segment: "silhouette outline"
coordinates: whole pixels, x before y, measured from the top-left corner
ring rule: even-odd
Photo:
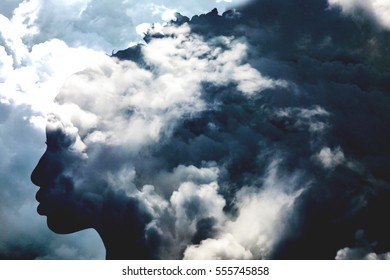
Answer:
[[[63,158],[69,157],[69,148],[72,141],[60,130],[53,130],[48,127],[46,132],[47,140],[47,148],[31,175],[32,182],[40,188],[36,195],[36,200],[40,203],[37,210],[40,215],[47,216],[47,223],[49,228],[56,233],[63,234],[72,233],[90,228],[96,229],[106,247],[106,259],[151,259],[151,252],[147,248],[146,241],[144,237],[145,224],[151,220],[147,213],[142,213],[142,208],[139,202],[121,192],[115,192],[108,189],[104,200],[97,201],[85,194],[83,190],[76,190],[70,177],[63,174],[65,168]]]

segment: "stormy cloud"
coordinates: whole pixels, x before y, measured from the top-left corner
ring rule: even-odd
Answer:
[[[389,96],[388,47],[390,36],[379,1],[368,1],[366,6],[357,1],[256,0],[219,14],[216,9],[193,17],[177,14],[165,25],[142,25],[137,31],[145,34],[144,43],[108,55],[73,46],[72,39],[69,47],[60,41],[50,41],[85,58],[87,53],[91,57],[63,83],[47,118],[47,149],[36,170],[33,182],[41,187],[55,186],[37,196],[38,200],[50,199],[61,205],[71,206],[80,219],[77,229],[96,228],[106,247],[116,252],[118,244],[111,244],[113,237],[132,232],[123,240],[130,251],[118,258],[204,259],[386,259],[390,250],[389,227],[384,216],[389,206]],[[47,214],[49,227],[55,231],[71,231],[70,214],[48,205],[41,207],[41,214]],[[5,71],[31,57],[35,49],[29,50],[20,43],[21,51],[12,57],[4,46]],[[40,135],[34,130],[34,118],[28,118],[16,127],[29,126],[37,137],[27,150],[29,159],[36,155]],[[1,105],[0,120],[8,121],[17,111],[5,98]],[[122,37],[106,38],[118,45],[130,35],[126,33]],[[18,46],[19,39],[3,36],[3,41]],[[59,215],[60,220],[50,219],[49,209]],[[24,173],[33,168],[31,159]],[[115,232],[105,230],[109,225],[115,227]],[[8,218],[5,208],[1,214]],[[32,203],[23,195],[25,203]]]
[[[29,177],[40,156],[44,151],[46,116],[53,99],[68,76],[94,63],[102,53],[111,53],[113,49],[124,48],[142,39],[136,32],[135,26],[143,22],[163,22],[170,19],[174,13],[173,6],[167,7],[157,2],[134,6],[138,3],[119,3],[92,1],[70,1],[66,2],[40,1],[4,0],[0,8],[0,129],[1,170],[0,179],[1,215],[0,254],[2,259],[87,259],[104,258],[104,247],[96,232],[91,230],[69,235],[57,235],[47,230],[46,219],[36,215],[37,203],[34,198],[37,189],[32,184]],[[179,8],[190,14],[209,10],[215,5],[206,1],[198,1],[196,5],[184,4]],[[121,32],[106,31],[103,24],[124,29],[123,36],[110,36]],[[222,8],[226,5],[222,2],[215,4]]]

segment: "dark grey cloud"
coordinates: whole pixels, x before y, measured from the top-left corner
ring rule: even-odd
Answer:
[[[36,191],[29,178],[32,170],[43,152],[45,115],[52,100],[67,77],[99,59],[101,55],[87,47],[92,47],[109,52],[114,48],[126,47],[129,42],[140,40],[133,24],[138,24],[144,20],[161,22],[173,14],[172,7],[165,7],[162,2],[146,3],[119,3],[95,1],[70,1],[66,2],[31,0],[26,1],[12,0],[3,0],[0,9],[0,130],[1,170],[0,174],[1,222],[2,232],[0,236],[1,247],[0,252],[1,258],[78,259],[87,259],[104,258],[103,245],[96,233],[91,230],[76,234],[65,236],[55,235],[46,228],[45,218],[36,215],[36,203],[34,199]],[[209,1],[197,1],[196,7],[187,2],[182,5],[188,13],[208,9]],[[108,25],[122,30],[107,30]]]
[[[118,52],[111,57],[98,55],[96,63],[68,79],[58,95],[53,113],[48,119],[48,148],[32,180],[41,187],[41,214],[49,215],[49,227],[55,231],[69,232],[91,227],[98,231],[106,246],[109,258],[235,259],[268,258],[282,259],[387,258],[390,248],[388,223],[382,218],[388,207],[389,189],[389,119],[388,46],[390,33],[367,17],[351,17],[338,6],[330,6],[326,0],[307,1],[293,0],[257,0],[219,15],[216,10],[191,18],[179,17],[166,26],[150,29],[144,40],[148,43]],[[68,212],[50,205],[70,206],[81,220],[70,220]],[[0,118],[8,119],[6,109]]]
[[[234,87],[234,83],[224,87],[207,83],[202,86],[203,97],[210,104],[217,104],[212,109],[201,112],[194,117],[185,118],[175,130],[172,139],[163,143],[150,157],[160,169],[172,169],[179,163],[198,166],[204,161],[214,161],[222,168],[218,180],[221,185],[219,192],[226,200],[228,206],[224,208],[228,213],[236,208],[235,193],[247,185],[262,189],[267,168],[272,160],[279,157],[280,174],[299,174],[296,186],[286,186],[296,190],[301,186],[307,186],[294,203],[294,212],[285,220],[288,230],[274,245],[267,257],[276,258],[334,258],[339,249],[353,244],[355,232],[363,228],[369,241],[375,244],[373,251],[381,255],[389,250],[386,221],[377,218],[386,208],[389,179],[387,175],[389,152],[388,113],[389,99],[387,82],[389,73],[387,68],[389,57],[386,51],[390,36],[387,30],[379,28],[368,18],[357,18],[345,16],[337,7],[330,6],[326,1],[314,1],[304,4],[299,1],[255,1],[233,12],[228,12],[221,16],[214,11],[204,15],[193,17],[188,23],[194,33],[202,36],[206,41],[219,36],[232,36],[237,39],[245,38],[247,53],[245,61],[262,74],[274,80],[283,80],[286,86],[267,89],[249,99]],[[142,183],[150,179],[153,175],[139,176]],[[144,167],[135,163],[137,172],[142,173]]]

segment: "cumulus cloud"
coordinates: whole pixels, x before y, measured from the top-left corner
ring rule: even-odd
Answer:
[[[241,260],[252,259],[252,254],[241,245],[230,235],[226,235],[218,239],[207,239],[202,241],[200,245],[195,245],[188,248],[184,254],[184,259],[198,260],[228,260],[232,259]]]
[[[383,27],[389,29],[390,27],[389,14],[390,16],[390,2],[383,0],[371,0],[367,1],[355,0],[329,0],[330,4],[341,7],[344,12],[350,14],[357,16],[362,12],[373,18],[373,20]]]
[[[23,146],[35,152],[42,135],[43,114],[54,95],[59,92],[48,119],[48,158],[56,159],[58,170],[44,164],[40,168],[54,171],[45,178],[82,195],[72,203],[76,210],[101,223],[96,227],[106,246],[110,246],[105,228],[108,222],[121,226],[119,232],[128,233],[132,259],[140,252],[148,252],[140,257],[202,259],[231,259],[274,258],[281,259],[386,258],[389,250],[387,222],[376,218],[389,208],[389,174],[388,95],[387,48],[390,38],[388,31],[377,28],[367,12],[355,17],[345,15],[351,2],[344,1],[344,10],[331,8],[335,1],[315,0],[302,6],[299,0],[256,0],[231,11],[220,13],[216,10],[190,18],[174,13],[190,7],[185,3],[169,6],[159,2],[139,4],[123,1],[110,5],[104,1],[70,1],[68,6],[56,2],[24,1],[11,19],[9,14],[0,18],[6,28],[1,29],[1,105],[0,119],[10,125],[10,115],[20,111],[18,127],[29,128],[36,142]],[[165,24],[136,22],[135,10],[138,5],[152,12],[151,19],[174,20]],[[50,246],[44,248],[67,259],[85,254],[72,245],[59,245],[56,251]],[[126,48],[134,38],[130,32],[145,34],[144,43],[113,53],[112,57],[98,51],[113,48]],[[65,11],[50,27],[46,10]],[[355,243],[354,233],[364,229],[366,243]],[[12,159],[12,151],[22,143],[15,140],[15,145],[4,149],[8,159]],[[50,194],[62,204],[61,190],[56,189]],[[14,170],[11,160],[5,163],[5,170]],[[19,132],[12,132],[16,139],[23,139]],[[105,8],[109,17],[99,18]],[[46,252],[33,257],[46,258]],[[7,174],[1,182],[11,181]],[[65,21],[71,23],[60,30]],[[4,198],[9,189],[3,188]],[[59,38],[50,40],[51,34]]]
[[[329,147],[322,148],[318,155],[318,158],[322,164],[325,168],[333,168],[338,165],[342,163],[344,160],[344,155],[340,148],[336,148],[333,152]]]
[[[286,220],[289,219],[293,212],[295,200],[307,186],[298,186],[295,178],[278,178],[279,174],[278,169],[278,162],[276,161],[270,165],[261,190],[253,187],[244,187],[237,192],[235,204],[238,210],[237,216],[232,217],[226,216],[219,228],[219,237],[207,239],[201,242],[200,245],[190,245],[184,253],[184,257],[188,259],[227,259],[231,258],[236,259],[260,259],[269,258],[272,252],[273,246],[278,242],[286,229]],[[223,249],[221,245],[230,245]]]
[[[161,14],[152,14],[150,5],[143,5],[126,1],[119,3],[95,1],[30,1],[4,0],[0,8],[0,121],[1,145],[2,158],[1,162],[2,170],[0,177],[2,206],[1,211],[2,228],[7,229],[1,233],[1,258],[45,258],[63,259],[72,258],[77,259],[104,258],[103,245],[94,231],[88,231],[70,236],[57,236],[47,230],[43,219],[36,216],[34,198],[36,190],[29,180],[30,174],[42,152],[46,122],[45,116],[60,88],[68,76],[101,59],[103,55],[100,51],[110,52],[114,48],[125,48],[131,42],[140,40],[133,27],[138,23],[146,19],[151,22],[168,20],[168,12]],[[203,9],[211,9],[209,1],[200,1],[198,7],[187,5],[187,12],[192,14]],[[32,223],[37,226],[29,227]]]
[[[143,23],[162,23],[173,19],[177,10],[187,14],[192,14],[205,12],[216,6],[222,10],[226,9],[226,5],[222,3],[217,3],[206,0],[193,2],[171,1],[167,3],[161,0],[142,2],[132,0],[122,1],[118,0],[112,1],[80,0],[61,1],[24,0],[26,1],[6,1],[2,14],[12,20],[18,30],[18,34],[22,34],[26,42],[30,45],[41,43],[56,38],[61,40],[73,47],[82,46],[105,51],[110,53],[114,49],[124,49],[134,42],[138,42],[143,39],[136,32],[135,27]]]
[[[202,219],[212,217],[217,223],[224,219],[223,208],[225,205],[225,201],[222,196],[218,195],[218,186],[214,183],[198,186],[192,183],[183,183],[176,192],[172,194],[170,201],[174,210],[176,218],[176,233],[180,235],[185,235],[179,239],[183,238],[187,245],[195,233],[197,223]],[[191,238],[185,241],[189,237]]]
[[[86,144],[101,142],[111,145],[121,145],[137,151],[144,145],[159,141],[164,135],[168,137],[176,123],[184,117],[194,115],[212,108],[201,99],[203,83],[212,83],[221,86],[235,83],[240,91],[244,94],[252,94],[259,93],[268,88],[281,87],[285,86],[284,82],[264,77],[255,69],[245,62],[246,52],[245,42],[234,41],[226,37],[217,37],[208,42],[204,42],[201,37],[191,35],[188,25],[177,27],[167,27],[163,29],[166,37],[150,42],[147,47],[142,49],[143,59],[148,68],[140,67],[132,61],[116,61],[108,57],[101,56],[96,64],[69,78],[57,97],[57,101],[62,105],[55,109],[57,116],[65,126],[75,125],[80,136]],[[110,108],[105,104],[113,104]],[[245,76],[244,80],[241,75]]]
[[[337,252],[336,259],[339,260],[389,260],[390,258],[390,253],[377,254],[373,252],[371,252],[369,248],[347,248],[349,247],[341,249]]]
[[[205,220],[210,218],[217,227],[226,219],[223,210],[226,201],[218,192],[219,163],[205,161],[202,166],[177,164],[172,172],[150,168],[160,157],[147,159],[147,151],[153,147],[160,147],[164,142],[170,143],[177,128],[182,126],[183,120],[192,118],[204,112],[215,110],[218,104],[207,104],[202,97],[206,92],[202,84],[233,87],[242,99],[247,100],[267,89],[287,86],[284,82],[264,77],[246,62],[246,50],[245,41],[219,36],[206,41],[200,36],[192,35],[187,24],[179,26],[171,25],[163,28],[164,35],[141,49],[143,65],[138,65],[132,61],[119,60],[104,56],[93,66],[89,67],[68,79],[57,97],[54,112],[48,120],[49,131],[60,130],[72,140],[71,150],[79,154],[86,163],[85,171],[72,169],[72,161],[66,163],[63,174],[70,174],[77,190],[86,185],[92,186],[97,184],[79,176],[85,174],[92,178],[99,178],[113,189],[123,189],[127,195],[139,198],[152,214],[153,222],[148,228],[164,234],[166,238],[172,235],[171,242],[177,247],[165,249],[169,254],[177,257],[198,232]],[[122,154],[121,159],[116,157],[114,166],[124,164],[125,168],[114,169],[103,166],[98,167],[98,162],[108,156],[104,153],[108,148],[113,152],[120,150]],[[144,158],[148,171],[153,174],[143,175],[143,171],[137,166],[140,157]],[[249,75],[244,79],[236,75],[236,70],[242,68],[256,75]],[[147,178],[140,194],[136,190],[137,184],[137,177]],[[162,223],[168,216],[175,221],[174,229]],[[156,200],[165,207],[157,207]],[[133,47],[128,51],[136,51],[138,47]],[[159,195],[166,196],[164,201]]]
[[[385,77],[378,57],[386,49],[379,43],[373,55],[370,46],[350,41],[329,26],[336,17],[339,28],[357,34],[359,43],[375,36],[377,41],[386,40],[387,33],[373,27],[366,35],[359,32],[359,24],[369,24],[343,16],[338,10],[329,9],[326,1],[315,1],[302,11],[294,0],[281,7],[268,1],[257,1],[242,9],[239,17],[232,17],[230,12],[220,15],[215,11],[190,19],[182,18],[164,27],[150,29],[146,35],[148,44],[127,49],[114,55],[126,60],[105,59],[68,80],[57,99],[57,118],[73,128],[74,136],[85,144],[86,160],[93,163],[103,156],[106,148],[118,149],[127,157],[116,157],[115,166],[130,162],[126,186],[132,186],[129,196],[142,197],[152,215],[152,222],[146,227],[160,243],[160,257],[211,258],[225,258],[233,255],[217,248],[226,243],[241,249],[241,257],[250,258],[333,258],[343,242],[347,241],[351,232],[356,231],[355,218],[365,227],[371,227],[371,238],[385,245],[374,225],[367,225],[370,216],[380,210],[365,213],[366,205],[371,205],[387,180],[378,163],[384,159],[376,153],[388,153],[380,130],[372,131],[372,127],[385,127],[386,114],[375,115],[370,109],[386,103],[386,96],[380,93],[387,85],[379,81]],[[273,9],[281,13],[287,8],[297,14],[320,19],[319,24],[301,29],[303,23],[289,18],[250,14],[253,9]],[[219,170],[208,180],[179,174],[181,169],[197,175],[203,168]],[[111,168],[109,178],[122,178],[122,174]],[[91,164],[103,181],[106,171]],[[367,73],[365,80],[358,79],[362,73]],[[338,232],[332,229],[334,224],[341,228]],[[328,211],[327,204],[335,205]],[[228,31],[220,26],[230,26]],[[326,236],[328,242],[320,242]],[[260,23],[263,29],[256,29]]]
[[[374,243],[372,244],[368,241],[364,231],[360,229],[356,232],[355,237],[355,246],[351,248],[347,247],[339,250],[335,258],[338,260],[363,260],[361,259],[368,260],[390,260],[390,252],[381,253],[377,253],[373,252],[375,245]]]

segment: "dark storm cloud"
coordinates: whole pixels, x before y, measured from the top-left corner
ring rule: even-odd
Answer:
[[[146,250],[152,258],[224,259],[276,258],[283,259],[386,258],[390,249],[390,227],[382,217],[389,207],[389,141],[389,56],[386,51],[390,38],[389,32],[380,28],[368,18],[347,16],[338,6],[330,6],[326,0],[309,1],[295,0],[259,0],[220,15],[215,11],[190,18],[181,17],[160,30],[151,29],[145,38],[146,44],[115,53],[114,58],[100,57],[95,64],[69,79],[58,96],[55,118],[49,119],[49,129],[61,129],[69,143],[70,157],[61,154],[61,167],[53,180],[67,176],[75,190],[85,190],[80,207],[76,211],[98,208],[98,201],[105,201],[108,213],[115,211],[116,225],[124,223],[123,232],[135,227],[128,240],[138,245],[133,253]],[[99,212],[90,211],[96,219],[103,219]]]
[[[159,21],[161,17],[167,18],[173,13],[172,6],[166,7],[158,1],[151,3],[132,3],[132,10],[126,9],[124,2],[100,1],[69,1],[65,3],[56,1],[34,1],[4,0],[0,8],[0,58],[0,136],[1,165],[0,180],[1,184],[0,197],[2,201],[1,216],[0,254],[2,258],[79,259],[103,258],[102,245],[95,232],[89,231],[69,236],[61,236],[53,234],[45,227],[45,219],[36,215],[36,203],[34,199],[36,188],[29,180],[31,171],[42,153],[42,146],[45,140],[42,130],[45,121],[43,117],[50,102],[67,76],[82,69],[93,61],[99,60],[96,53],[84,46],[91,46],[98,49],[107,48],[110,53],[113,47],[117,48],[127,46],[130,41],[139,39],[130,25],[146,18]],[[181,3],[180,10],[189,11],[193,8],[202,10],[210,4],[209,0],[197,2],[194,7],[191,2]],[[170,1],[172,5],[178,7],[175,2]],[[112,178],[118,186],[118,179]],[[112,26],[111,30],[102,27]],[[152,224],[148,230],[152,233]],[[123,174],[128,171],[123,167]],[[153,15],[147,12],[152,11]]]
[[[233,12],[227,12],[221,16],[214,11],[204,15],[193,17],[188,23],[193,33],[201,35],[206,41],[219,36],[231,36],[237,39],[245,38],[247,53],[245,61],[264,75],[274,80],[284,80],[286,86],[266,89],[247,98],[233,84],[223,87],[207,83],[202,85],[202,99],[215,106],[192,117],[183,119],[175,129],[172,138],[153,150],[150,160],[160,169],[170,170],[179,164],[199,166],[205,161],[215,161],[220,169],[218,180],[220,187],[219,192],[231,207],[223,208],[228,212],[235,208],[235,192],[248,185],[260,189],[264,188],[264,178],[271,161],[279,157],[278,164],[281,174],[299,174],[296,186],[288,184],[284,188],[296,190],[305,185],[309,185],[294,203],[294,214],[285,220],[288,230],[274,245],[266,257],[283,258],[334,258],[339,249],[354,245],[355,233],[363,229],[369,241],[376,245],[370,249],[379,254],[389,251],[388,226],[385,221],[377,218],[387,210],[389,179],[388,175],[390,150],[389,116],[389,56],[386,50],[390,39],[388,31],[377,27],[370,19],[349,17],[344,15],[339,8],[331,6],[325,1],[292,1],[256,1]],[[138,175],[141,183],[153,182],[151,174],[147,176]],[[136,173],[151,172],[135,162]],[[194,211],[200,204],[192,201]]]

